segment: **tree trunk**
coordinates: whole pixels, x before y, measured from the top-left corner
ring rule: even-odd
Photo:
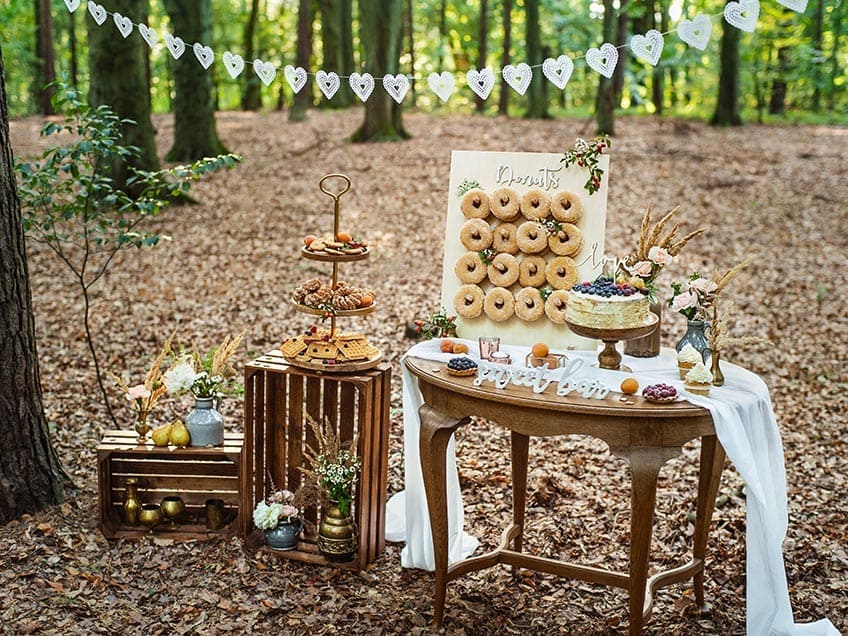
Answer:
[[[716,109],[711,121],[711,125],[730,126],[737,126],[742,124],[739,106],[739,52],[740,30],[724,22],[720,48],[720,59],[719,86]]]
[[[255,73],[249,72],[243,73],[244,83],[241,104],[243,110],[259,110],[262,106],[260,79]],[[248,70],[255,57],[254,45],[255,31],[259,9],[259,0],[252,0],[251,8],[245,28],[244,37],[245,64]]]
[[[50,115],[54,114],[52,103],[53,88],[47,86],[56,80],[55,67],[55,58],[52,35],[53,25],[50,0],[35,0],[35,54],[37,67],[36,80],[34,88],[40,113],[44,115]]]
[[[154,131],[150,117],[150,105],[144,63],[146,43],[141,37],[120,38],[113,29],[99,26],[89,17],[87,21],[90,79],[89,102],[92,106],[107,105],[120,117],[137,122],[122,126],[122,144],[137,146],[141,153],[130,161],[132,165],[143,170],[158,170],[160,165],[156,152]],[[109,9],[128,16],[139,16],[145,12],[148,0],[114,0]],[[111,175],[117,188],[125,189],[128,175],[127,163],[117,162],[113,167]],[[184,55],[194,55],[188,50]]]
[[[837,79],[841,73],[840,56],[840,39],[842,35],[843,25],[843,19],[846,3],[847,2],[843,2],[834,8],[831,18],[831,30],[833,34],[833,41],[831,50],[830,61],[831,66],[830,71],[828,99],[829,108],[833,110],[836,105],[838,89],[837,86]]]
[[[612,79],[608,79],[598,74],[599,80],[596,102],[596,114],[597,134],[614,136],[614,120],[615,98],[614,83]],[[610,42],[615,35],[615,18],[613,0],[604,0],[603,30],[604,42]]]
[[[313,22],[314,16],[312,0],[300,0],[298,9],[297,34],[296,65],[308,69],[310,65],[313,45]],[[292,107],[289,112],[289,121],[305,121],[307,114],[307,110],[313,105],[312,90],[312,81],[308,75],[306,83],[299,93],[295,95]]]
[[[27,513],[32,513],[63,501],[62,473],[56,453],[51,444],[42,398],[23,226],[13,170],[13,160],[9,134],[7,99],[3,58],[0,49],[0,525]]]
[[[76,90],[78,86],[78,74],[79,76],[77,50],[76,23],[75,13],[68,12],[68,31],[70,63],[70,85]]]
[[[503,0],[503,14],[502,18],[503,22],[503,39],[501,61],[501,69],[510,64],[511,56],[511,26],[512,0]],[[507,115],[508,111],[509,95],[509,88],[502,83],[499,95],[498,113],[502,115]]]
[[[352,33],[352,0],[318,0],[318,5],[321,16],[321,31],[323,66],[326,71],[334,71],[341,76],[349,76],[354,70],[353,64]],[[332,108],[344,108],[350,106],[354,101],[355,97],[348,82],[342,81],[341,85],[331,101],[322,97],[322,104]]]
[[[360,38],[364,55],[364,69],[375,77],[375,88],[365,105],[365,115],[363,125],[350,137],[353,142],[363,142],[408,139],[409,135],[402,126],[401,109],[382,87],[380,78],[387,74],[396,75],[399,68],[399,36],[402,17],[401,0],[359,0]]]
[[[406,24],[405,28],[407,36],[408,49],[408,53],[410,60],[410,70],[409,72],[412,77],[410,81],[410,91],[411,97],[410,102],[414,108],[417,100],[416,91],[416,86],[415,71],[416,67],[415,62],[415,41],[414,39],[413,0],[407,0],[405,14],[406,20]],[[484,4],[487,0],[483,0]]]
[[[441,0],[439,12],[439,52],[438,56],[439,62],[439,72],[444,68],[444,52],[447,42],[447,26],[446,21],[447,5],[447,0]]]
[[[626,46],[629,29],[628,0],[621,0],[614,33],[614,43],[618,50],[619,56],[617,65],[613,76],[614,96],[614,105],[619,108],[622,104],[624,81],[629,59],[629,47]]]
[[[665,76],[666,70],[662,61],[660,60],[652,72],[652,101],[657,115],[662,115],[664,111]],[[669,5],[668,0],[660,0],[660,20],[658,26],[655,22],[654,27],[662,33],[667,33],[669,25],[668,13]]]
[[[477,69],[485,68],[487,59],[488,19],[488,0],[481,0],[480,5],[480,13],[478,25],[478,46]],[[475,108],[477,112],[484,112],[486,105],[486,101],[476,95],[475,104]]]
[[[174,122],[174,142],[166,157],[166,161],[193,161],[227,152],[217,135],[215,124],[215,113],[212,74],[200,64],[192,49],[193,43],[206,43],[212,40],[211,0],[165,0],[164,5],[170,19],[173,31],[179,34],[186,41],[186,52],[178,59],[173,61],[175,93],[173,102]]]
[[[812,26],[811,46],[814,51],[823,52],[823,33],[825,0],[817,0],[815,7],[815,13],[813,17]],[[821,74],[821,64],[818,62],[813,62],[813,84],[814,88],[812,102],[812,110],[819,113],[821,109],[821,87],[822,83]]]

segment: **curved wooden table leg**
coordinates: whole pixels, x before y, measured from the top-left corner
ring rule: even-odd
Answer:
[[[710,525],[725,460],[725,452],[715,435],[702,437],[698,496],[695,528],[693,540],[693,557],[702,561],[701,569],[695,574],[693,583],[696,603],[700,608],[705,606],[704,591],[705,557]]]
[[[470,417],[459,421],[441,414],[425,404],[420,407],[419,454],[428,508],[435,562],[434,612],[433,623],[436,628],[440,628],[443,620],[446,595],[448,560],[448,534],[446,481],[446,450],[451,437],[458,427],[469,422]]]
[[[526,488],[529,441],[529,436],[512,431],[511,436],[512,491],[513,495],[513,522],[519,529],[519,533],[513,541],[513,549],[517,552],[521,552],[523,545],[523,533],[526,508]]]

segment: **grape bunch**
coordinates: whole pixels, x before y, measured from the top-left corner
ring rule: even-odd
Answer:
[[[664,383],[657,384],[649,385],[643,389],[642,394],[643,398],[656,400],[661,399],[669,399],[677,396],[677,391],[675,387]]]
[[[478,365],[473,359],[464,356],[453,358],[448,361],[447,365],[449,369],[456,371],[466,371],[476,369]]]
[[[617,283],[612,279],[604,276],[598,278],[593,282],[586,281],[575,285],[572,289],[578,293],[592,294],[604,297],[621,296],[627,297],[637,294],[640,290],[626,283]]]

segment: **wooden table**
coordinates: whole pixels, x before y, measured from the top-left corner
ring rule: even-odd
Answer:
[[[656,405],[634,396],[632,405],[623,404],[615,392],[600,400],[571,395],[558,398],[553,385],[543,394],[534,394],[530,388],[511,385],[501,390],[488,383],[476,388],[472,383],[474,377],[449,377],[442,363],[409,357],[404,362],[417,379],[424,402],[420,409],[420,456],[432,532],[435,561],[434,624],[440,628],[444,614],[447,583],[464,574],[500,563],[622,588],[629,591],[630,634],[640,634],[644,623],[650,618],[655,589],[694,577],[695,602],[704,605],[704,560],[709,528],[725,456],[724,450],[717,439],[709,412],[685,401]],[[590,435],[606,442],[612,453],[629,461],[632,474],[630,559],[629,572],[624,573],[522,553],[529,436]],[[446,480],[446,449],[452,434],[470,420],[470,416],[481,416],[511,430],[513,521],[504,531],[499,546],[491,552],[448,566],[448,542]],[[692,559],[685,565],[647,577],[658,471],[670,459],[680,454],[683,443],[701,437],[700,473]]]

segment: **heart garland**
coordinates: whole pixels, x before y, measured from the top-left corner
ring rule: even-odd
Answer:
[[[334,72],[330,72],[328,73],[320,69],[316,74],[316,80],[321,91],[328,100],[333,97],[340,87],[340,77]],[[304,83],[305,81],[305,72],[304,74]]]
[[[428,77],[428,85],[433,92],[444,102],[448,101],[455,87],[455,79],[453,75],[444,70],[441,74],[432,71]]]
[[[383,77],[383,86],[387,93],[400,105],[409,89],[409,79],[401,73],[393,76],[388,74]]]
[[[473,92],[478,95],[481,99],[486,100],[490,94],[494,86],[494,75],[491,69],[487,67],[479,71],[474,69],[469,70],[466,74],[466,82]]]
[[[706,48],[711,34],[712,24],[711,20],[706,15],[700,14],[694,17],[691,21],[684,19],[680,21],[677,30],[679,36],[682,41],[687,44],[702,51]]]
[[[95,22],[99,25],[103,25],[107,17],[106,9],[101,5],[95,2],[89,1],[87,5],[88,10]]]
[[[635,56],[651,64],[652,66],[656,66],[660,59],[664,45],[663,36],[657,29],[651,29],[644,34],[646,35],[634,34],[630,41],[630,47]]]
[[[300,91],[305,85],[307,81],[307,72],[301,67],[296,68],[291,65],[286,65],[284,68],[284,74],[285,78],[295,94],[299,93]]]
[[[754,32],[759,15],[760,7],[758,0],[741,0],[738,2],[729,2],[725,5],[724,12],[724,19],[731,25],[741,30],[748,32]]]
[[[362,102],[365,102],[374,90],[374,79],[372,75],[368,73],[360,74],[354,71],[349,78],[349,84],[354,93],[360,98]]]
[[[80,0],[64,0],[67,8],[70,13],[74,13],[78,9],[80,5]]]
[[[185,42],[178,36],[174,36],[167,32],[164,36],[167,47],[174,59],[179,59],[185,51]]]
[[[808,0],[777,0],[779,4],[783,6],[799,13],[804,13],[808,4]]]
[[[116,11],[113,15],[113,20],[122,37],[126,39],[133,30],[133,24],[130,18],[126,17]]]
[[[545,59],[542,65],[542,72],[545,77],[561,90],[563,90],[568,82],[573,72],[574,65],[572,59],[564,55],[560,55],[556,60],[549,58]]]
[[[269,86],[273,81],[276,75],[276,67],[270,62],[264,62],[260,59],[256,58],[253,63],[253,67],[256,74],[266,86]]]
[[[143,23],[138,24],[138,29],[142,37],[151,49],[158,43],[158,35],[156,31]]]
[[[214,61],[214,53],[211,47],[203,45],[199,43],[193,43],[193,51],[196,57],[204,69],[208,69]]]
[[[589,67],[597,72],[607,78],[611,78],[615,70],[619,57],[617,49],[611,43],[603,43],[600,48],[590,48],[585,55],[586,62]]]
[[[524,95],[532,80],[532,70],[528,64],[522,62],[515,66],[511,65],[506,65],[502,70],[502,75],[507,84],[512,88],[520,95]]]
[[[231,78],[235,79],[243,72],[245,64],[243,59],[240,55],[231,53],[230,51],[225,51],[222,57],[222,60],[227,71]]]

